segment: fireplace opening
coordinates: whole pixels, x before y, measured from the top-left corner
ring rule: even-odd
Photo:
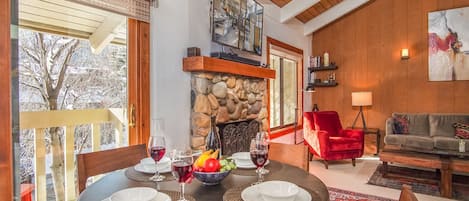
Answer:
[[[249,120],[233,121],[235,122],[223,123],[217,124],[221,141],[222,147],[222,151],[223,155],[231,155],[237,152],[249,152],[250,144],[251,139],[255,137],[257,133],[260,129],[260,122],[254,119],[247,119]]]

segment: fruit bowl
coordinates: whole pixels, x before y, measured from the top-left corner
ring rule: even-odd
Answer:
[[[195,177],[205,185],[209,185],[210,186],[219,184],[224,178],[230,174],[231,170],[227,170],[229,171],[219,172],[202,172],[194,171],[193,174]]]

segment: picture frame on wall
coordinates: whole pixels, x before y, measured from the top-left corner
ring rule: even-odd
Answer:
[[[442,81],[465,80],[469,80],[469,7],[462,8],[458,8],[432,12],[428,13],[428,45],[429,81]]]

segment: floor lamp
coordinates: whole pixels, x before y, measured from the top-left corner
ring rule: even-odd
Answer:
[[[355,126],[356,122],[359,117],[360,115],[361,117],[364,131],[367,128],[363,112],[363,106],[371,106],[372,104],[372,92],[352,92],[352,106],[359,106],[359,112],[355,118],[352,125],[352,130]]]

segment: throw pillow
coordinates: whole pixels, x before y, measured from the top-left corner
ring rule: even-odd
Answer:
[[[409,132],[409,128],[408,130],[409,124],[409,122],[407,118],[403,117],[394,117],[393,120],[394,124],[393,125],[393,133],[396,134],[408,134]]]
[[[463,123],[454,123],[453,126],[455,129],[455,137],[461,139],[469,139],[469,124]]]

